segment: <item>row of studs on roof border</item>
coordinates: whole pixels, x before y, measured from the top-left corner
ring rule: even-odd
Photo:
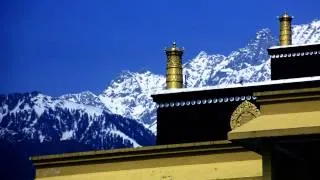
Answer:
[[[291,57],[295,57],[311,55],[315,55],[319,54],[320,56],[320,51],[311,51],[307,52],[301,52],[293,53],[283,54],[271,55],[271,58],[282,58]]]
[[[157,107],[162,108],[184,106],[189,106],[205,104],[220,103],[232,102],[237,101],[254,100],[255,100],[258,98],[254,96],[237,96],[235,97],[214,98],[199,100],[183,101],[171,102],[161,103],[157,105]]]

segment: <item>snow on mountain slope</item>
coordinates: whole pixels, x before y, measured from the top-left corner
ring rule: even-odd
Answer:
[[[241,82],[251,82],[253,79],[257,81],[265,80],[265,74],[255,74],[255,72],[260,71],[266,61],[268,57],[266,49],[276,44],[276,39],[272,35],[270,29],[262,29],[261,31],[257,32],[256,37],[248,43],[245,47],[233,52],[228,56],[226,57],[222,55],[208,55],[204,52],[202,52],[195,58],[184,65],[184,71],[187,76],[186,81],[188,87],[199,87],[225,84],[225,85],[238,83]],[[253,77],[254,74],[261,77]]]
[[[111,83],[103,93],[99,95],[100,100],[105,104],[106,108],[110,110],[112,113],[120,115],[137,120],[143,124],[148,127],[156,120],[154,115],[155,111],[155,105],[152,101],[151,94],[161,91],[165,85],[165,78],[162,76],[153,74],[148,71],[140,73],[136,73],[125,71],[120,74],[120,76],[111,82]]]
[[[320,42],[320,20],[315,20],[309,24],[296,25],[292,27],[293,34],[292,39],[292,44],[303,44],[312,43],[316,43]]]
[[[183,65],[183,73],[185,76],[186,87],[199,87],[206,86],[208,81],[210,77],[218,71],[220,70],[227,65],[227,62],[225,61],[226,57],[222,55],[209,55],[205,52],[200,52],[196,57]]]
[[[63,98],[55,98],[36,92],[31,93],[26,93],[22,94],[18,93],[6,95],[0,95],[0,139],[5,139],[13,143],[23,141],[40,142],[38,143],[49,142],[56,142],[68,140],[74,140],[88,145],[94,149],[98,149],[126,147],[136,147],[144,145],[151,145],[155,143],[155,138],[151,131],[145,129],[145,127],[134,120],[111,114],[103,109],[90,105],[86,105],[79,103],[70,101]]]
[[[86,113],[91,116],[97,116],[101,115],[103,110],[101,108],[88,105],[87,107],[86,105],[71,101],[60,98],[55,98],[39,93],[39,94],[31,98],[31,100],[34,104],[33,108],[37,113],[38,117],[40,117],[45,110],[49,108],[54,110],[57,108],[72,110],[80,110],[85,113]]]
[[[249,42],[244,48],[241,48],[237,51],[232,52],[225,60],[228,64],[226,66],[211,77],[207,85],[225,85],[250,82],[256,81],[255,82],[264,80],[265,74],[256,74],[254,73],[261,70],[264,64],[268,58],[267,49],[268,48],[276,44],[276,39],[272,35],[271,31],[268,29],[262,29],[261,31],[257,32],[256,37]],[[254,75],[259,75],[255,77]]]
[[[60,99],[65,100],[66,100],[80,104],[92,106],[107,110],[105,107],[105,106],[100,100],[98,96],[93,93],[89,91],[87,91],[83,92],[74,94],[66,94],[59,97]]]

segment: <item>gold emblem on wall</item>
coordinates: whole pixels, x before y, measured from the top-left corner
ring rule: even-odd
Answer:
[[[240,126],[257,117],[260,115],[260,112],[258,108],[252,103],[248,101],[244,101],[238,106],[232,114],[230,121],[230,125],[232,130]]]

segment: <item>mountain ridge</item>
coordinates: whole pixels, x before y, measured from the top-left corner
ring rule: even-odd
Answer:
[[[39,92],[19,93],[4,95],[0,95],[0,138],[10,138],[14,141],[33,140],[40,142],[75,140],[82,143],[91,144],[95,148],[135,147],[154,144],[156,132],[156,104],[152,102],[151,95],[165,89],[165,76],[153,73],[147,70],[136,72],[125,70],[109,83],[107,87],[99,94],[95,94],[89,91],[64,95],[57,97],[52,97]],[[231,52],[227,55],[217,54],[211,54],[201,51],[195,58],[187,60],[183,65],[185,87],[193,87],[216,86],[224,87],[233,84],[266,81],[270,80],[270,59],[267,53],[267,48],[277,45],[277,39],[267,27],[257,32],[255,36],[244,47]],[[293,44],[320,43],[320,20],[315,20],[308,24],[294,25],[292,29],[293,33]],[[46,135],[45,129],[51,132]],[[117,147],[111,143],[117,143]],[[144,134],[139,136],[134,134]],[[35,125],[40,122],[40,125]]]
[[[6,96],[0,95],[0,139],[7,139],[13,142],[26,141],[35,141],[40,143],[47,142],[53,142],[69,140],[75,140],[81,143],[89,145],[93,148],[103,149],[123,147],[136,147],[155,144],[155,136],[143,126],[134,120],[117,115],[113,115],[103,109],[93,106],[76,103],[62,98],[54,98],[37,92],[35,93],[20,93],[10,94]],[[131,127],[131,129],[126,127]]]

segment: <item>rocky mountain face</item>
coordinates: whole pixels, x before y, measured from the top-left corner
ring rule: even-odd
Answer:
[[[18,93],[0,96],[0,140],[5,140],[13,143],[30,141],[42,144],[52,142],[72,141],[93,149],[131,147],[151,145],[155,143],[156,127],[156,106],[152,101],[151,95],[165,89],[165,76],[157,75],[148,71],[140,72],[123,71],[120,75],[111,82],[101,94],[96,95],[88,91],[76,94],[67,94],[60,97],[52,97],[37,92],[27,93]],[[201,52],[193,59],[189,60],[183,65],[186,87],[219,86],[223,87],[232,84],[265,81],[270,80],[270,61],[266,49],[277,44],[277,39],[269,29],[261,29],[247,45],[227,55],[214,54],[210,55],[205,52]],[[313,23],[293,26],[293,44],[320,43],[320,21],[313,21]]]

